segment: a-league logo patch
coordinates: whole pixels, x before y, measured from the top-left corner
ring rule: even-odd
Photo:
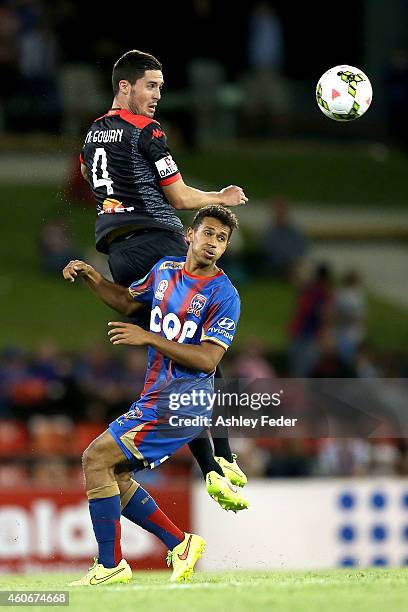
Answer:
[[[163,270],[168,269],[175,270],[182,269],[184,266],[184,262],[166,261],[160,265],[159,270]]]
[[[160,301],[163,300],[165,291],[166,291],[169,285],[168,281],[166,280],[161,280],[159,284],[155,293],[155,298]]]
[[[191,313],[195,315],[196,317],[200,317],[202,311],[206,303],[207,299],[206,297],[200,294],[195,294],[190,303],[190,305],[187,310],[187,313]]]

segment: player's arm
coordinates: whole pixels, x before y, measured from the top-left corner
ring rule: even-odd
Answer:
[[[109,322],[111,328],[108,333],[112,344],[121,344],[139,346],[151,346],[180,365],[191,369],[198,370],[210,373],[215,369],[225,353],[225,349],[219,345],[208,341],[204,342],[199,345],[192,345],[180,343],[166,339],[155,333],[143,330],[141,327],[123,322]]]
[[[151,164],[156,174],[160,186],[169,203],[177,210],[196,210],[211,204],[221,204],[227,206],[234,206],[248,202],[242,187],[231,185],[219,191],[203,191],[185,184],[168,147],[166,135],[157,122],[153,121],[145,126],[140,135],[138,142],[139,151]]]
[[[181,177],[178,180],[168,185],[162,186],[162,189],[169,203],[177,210],[197,210],[205,206],[213,204],[220,204],[226,206],[235,206],[246,203],[248,200],[242,188],[235,185],[231,185],[222,189],[221,191],[213,191],[207,192],[189,186],[185,184]]]
[[[88,171],[87,167],[85,163],[84,154],[85,153],[81,152],[79,157],[81,174],[82,174],[83,178],[92,186],[91,178]]]
[[[81,162],[81,173],[84,179],[90,184],[91,184],[91,180],[89,176],[88,170],[85,164]]]
[[[134,300],[127,288],[111,282],[106,279],[90,265],[80,260],[71,260],[63,270],[63,276],[67,281],[74,282],[78,276],[82,277],[90,289],[107,305],[117,311],[127,316],[131,315],[143,306]]]

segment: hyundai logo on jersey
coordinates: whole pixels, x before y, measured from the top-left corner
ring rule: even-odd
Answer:
[[[232,319],[225,317],[223,317],[217,321],[217,324],[222,328],[231,331],[235,329],[235,323]]]

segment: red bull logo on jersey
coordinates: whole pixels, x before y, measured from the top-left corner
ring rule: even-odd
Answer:
[[[161,280],[159,284],[155,293],[155,298],[160,301],[163,300],[165,291],[166,291],[169,285],[169,284],[168,280]]]
[[[202,311],[206,303],[207,299],[206,297],[200,294],[196,294],[192,299],[189,306],[187,310],[187,313],[191,313],[195,315],[196,317],[200,317]]]

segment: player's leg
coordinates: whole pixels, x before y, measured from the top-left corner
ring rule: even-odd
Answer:
[[[109,430],[128,460],[125,464],[118,464],[115,469],[115,476],[121,495],[122,515],[157,536],[168,547],[167,564],[174,567],[170,581],[177,582],[190,580],[195,565],[205,548],[205,541],[200,536],[180,530],[158,506],[156,502],[144,488],[129,476],[129,467],[134,471],[148,467],[153,468],[159,466],[187,441],[180,437],[174,437],[174,429],[170,431],[164,419],[159,417],[157,409],[153,407],[140,409],[136,407],[109,424]]]
[[[247,478],[245,474],[241,469],[237,463],[237,455],[232,453],[229,442],[228,426],[218,425],[216,431],[212,431],[212,436],[214,448],[214,459],[222,469],[224,475],[228,477],[232,484],[241,487],[247,485]],[[222,412],[220,405],[215,401],[213,411],[213,422],[216,422],[218,417]],[[221,365],[218,365],[215,375],[216,379],[224,379],[224,373]]]
[[[88,446],[83,455],[83,469],[91,519],[98,546],[98,559],[83,579],[73,582],[70,586],[92,585],[127,582],[131,579],[132,573],[129,566],[122,556],[120,518],[121,514],[120,497],[120,490],[114,475],[114,467],[125,460],[125,456],[109,432],[105,431]]]
[[[227,426],[217,426],[217,435],[212,436],[214,448],[214,455],[218,457],[222,457],[228,462],[232,462],[233,460],[232,454],[229,442],[228,430]],[[215,373],[215,378],[222,379],[224,378],[223,368],[219,363]],[[220,407],[217,402],[215,402],[213,411],[214,421],[220,412]]]
[[[204,430],[200,436],[191,441],[188,445],[201,470],[204,480],[210,472],[215,472],[224,477],[224,473],[221,467],[215,459],[209,436],[208,430]]]
[[[185,536],[184,531],[180,530],[158,506],[156,502],[146,490],[132,478],[127,468],[120,465],[115,469],[115,477],[120,490],[121,514],[129,520],[157,536],[170,551],[183,541]]]
[[[115,475],[121,494],[122,515],[132,522],[153,534],[168,548],[167,561],[168,566],[173,565],[173,571],[170,580],[174,582],[181,582],[188,581],[191,577],[197,560],[201,557],[205,547],[205,540],[198,535],[181,531],[159,507],[156,502],[146,490],[132,478],[127,470],[122,471],[122,466],[118,466]]]

